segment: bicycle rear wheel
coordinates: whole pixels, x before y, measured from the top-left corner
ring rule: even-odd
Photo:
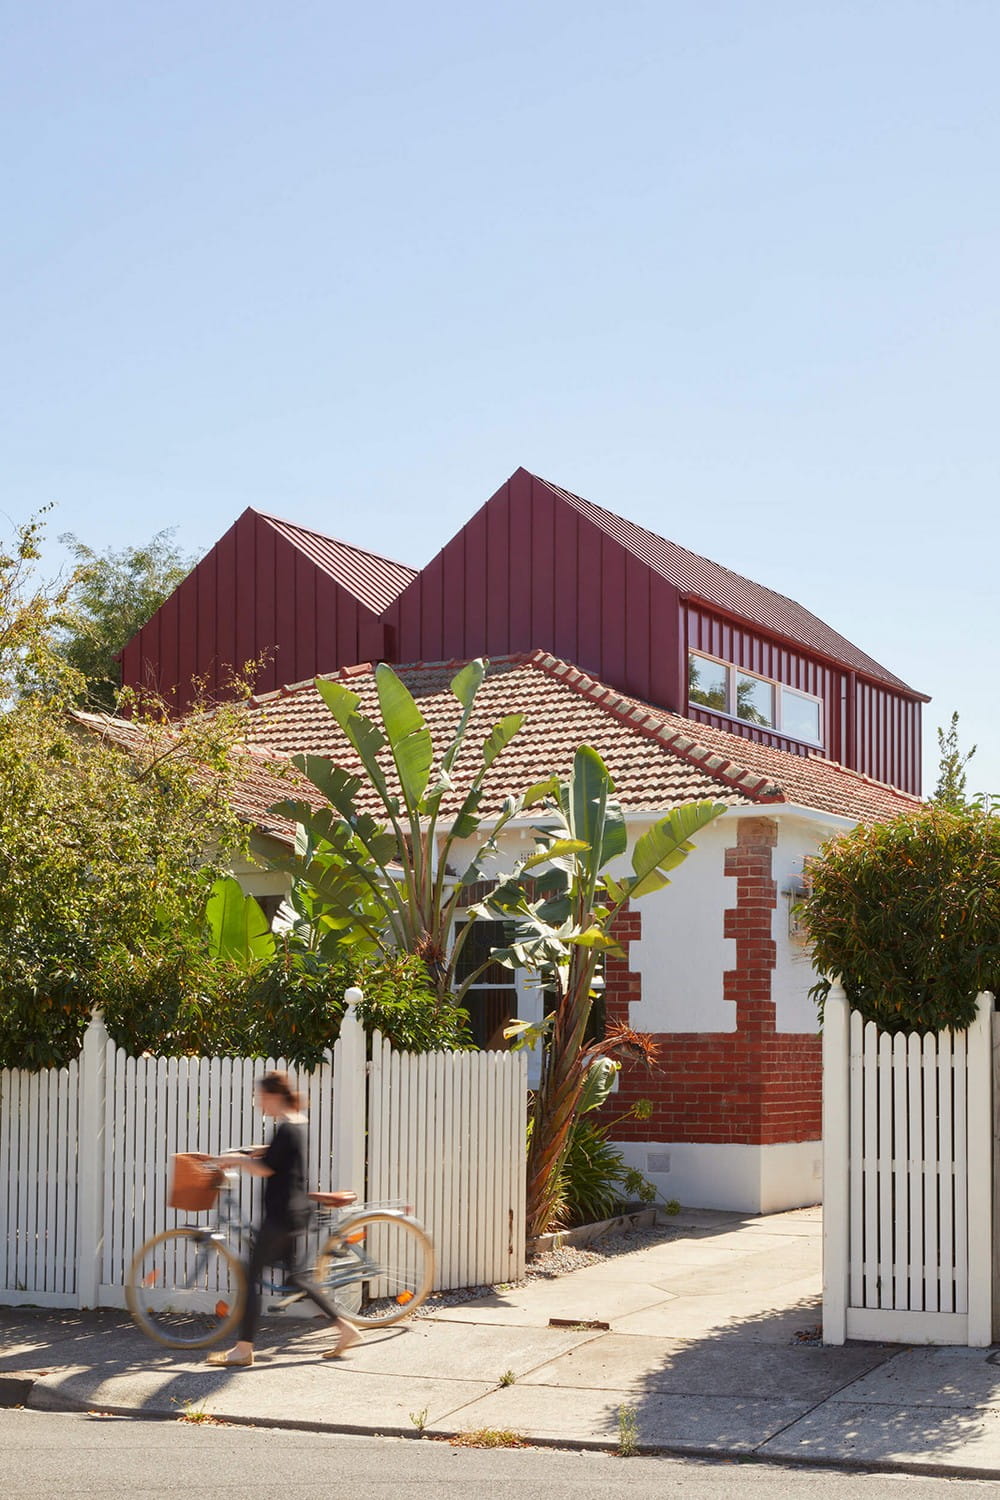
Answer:
[[[434,1267],[433,1247],[425,1230],[417,1221],[398,1214],[373,1211],[350,1219],[328,1238],[317,1260],[316,1279],[338,1304],[346,1321],[364,1327],[386,1326],[410,1316],[426,1299],[432,1287]]]
[[[142,1245],[133,1257],[126,1284],[126,1302],[134,1321],[144,1334],[163,1345],[176,1348],[203,1348],[223,1338],[237,1326],[246,1298],[246,1279],[241,1261],[221,1242],[204,1229],[180,1227],[163,1231]]]

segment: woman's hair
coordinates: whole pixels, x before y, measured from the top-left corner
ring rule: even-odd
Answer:
[[[257,1086],[263,1093],[280,1096],[291,1110],[298,1112],[302,1110],[305,1102],[304,1097],[301,1093],[292,1087],[287,1073],[279,1071],[269,1071],[259,1080]]]

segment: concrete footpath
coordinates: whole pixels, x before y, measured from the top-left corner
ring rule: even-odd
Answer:
[[[525,1439],[574,1447],[616,1447],[623,1413],[632,1412],[641,1450],[1000,1478],[1000,1351],[910,1348],[857,1343],[834,1349],[820,1346],[820,1211],[816,1208],[761,1219],[702,1211],[670,1221],[672,1238],[570,1273],[458,1305],[432,1305],[432,1315],[365,1338],[364,1345],[339,1362],[319,1359],[330,1338],[319,1322],[275,1318],[264,1325],[257,1362],[251,1370],[213,1371],[196,1358],[152,1346],[122,1314],[0,1308],[0,1404],[105,1411],[149,1417],[178,1417],[188,1410],[238,1422],[361,1433],[445,1436],[486,1428],[513,1431]]]

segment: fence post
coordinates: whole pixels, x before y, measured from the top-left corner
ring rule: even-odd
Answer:
[[[992,1029],[993,995],[984,991],[977,996],[977,1013],[968,1034],[968,1093],[967,1097],[968,1189],[968,1346],[987,1347],[992,1339],[992,1157],[993,1135],[991,1087],[992,1083]]]
[[[100,1011],[95,1011],[85,1034],[79,1061],[79,1080],[80,1094],[77,1163],[77,1302],[81,1308],[95,1308],[98,1304],[104,1228],[103,1222],[105,1155],[104,1127],[105,1113],[106,1064],[108,1036]]]
[[[342,1019],[337,1047],[334,1080],[333,1147],[335,1179],[333,1185],[335,1189],[353,1189],[363,1200],[366,1188],[364,1179],[367,1081],[365,1033],[354,1008],[363,997],[360,989],[352,988],[345,992],[346,1007]]]
[[[849,1007],[842,985],[836,981],[824,1003],[822,1073],[823,1197],[823,1339],[826,1344],[840,1345],[845,1342],[849,1267],[849,1140],[850,1107]]]

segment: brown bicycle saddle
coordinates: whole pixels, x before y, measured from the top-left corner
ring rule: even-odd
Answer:
[[[345,1207],[357,1201],[357,1195],[354,1191],[342,1190],[328,1192],[320,1191],[310,1192],[306,1195],[312,1201],[326,1207]]]

